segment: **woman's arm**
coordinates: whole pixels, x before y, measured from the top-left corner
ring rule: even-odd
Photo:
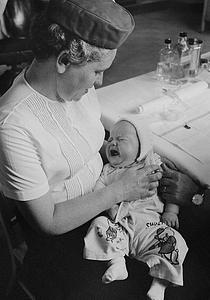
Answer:
[[[62,195],[59,203],[55,203],[54,198],[49,190],[48,178],[42,164],[40,156],[37,150],[37,147],[26,130],[19,126],[9,124],[8,127],[4,126],[0,132],[0,152],[1,156],[0,165],[2,182],[7,197],[17,200],[16,202],[19,209],[29,223],[36,229],[44,233],[51,234],[61,234],[72,230],[88,221],[103,211],[122,201],[129,201],[138,199],[141,194],[142,198],[147,197],[154,193],[162,174],[159,172],[155,174],[150,174],[159,167],[157,165],[138,170],[138,167],[126,170],[118,180],[112,184],[97,191],[66,201],[66,196],[62,203]]]
[[[189,176],[185,174],[178,170],[174,164],[168,160],[164,159],[164,163],[161,166],[163,170],[163,174],[162,178],[160,182],[159,192],[162,199],[167,203],[173,203],[181,206],[196,207],[192,200],[193,196],[198,193],[203,193],[203,200],[202,204],[198,205],[200,209],[210,212],[210,190],[206,188],[201,186],[197,183]]]
[[[140,197],[143,198],[148,197],[154,194],[158,185],[158,181],[162,176],[161,172],[153,173],[154,170],[158,169],[158,165],[145,167],[144,169],[133,168],[127,170],[122,175],[120,179],[112,184],[97,191],[67,201],[54,204],[50,192],[37,199],[26,201],[16,201],[17,207],[31,226],[35,229],[43,233],[55,235],[62,234],[74,229],[88,221],[103,211],[122,201],[129,201],[136,200]]]
[[[118,201],[118,195],[112,191],[112,187],[108,188],[104,188],[99,191],[95,191],[84,196],[75,198],[67,201],[54,204],[52,200],[51,193],[49,192],[37,199],[32,200],[28,201],[16,201],[16,204],[21,213],[32,227],[42,233],[57,235],[67,232],[73,229],[78,227],[98,214],[110,207],[116,201]],[[115,188],[113,186],[113,191]]]

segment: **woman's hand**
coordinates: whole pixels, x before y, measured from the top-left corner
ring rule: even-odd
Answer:
[[[116,192],[122,193],[122,200],[120,201],[131,201],[139,199],[143,199],[147,197],[149,197],[153,195],[157,192],[158,182],[161,178],[162,177],[162,173],[160,170],[160,166],[156,165],[147,166],[143,168],[141,166],[140,170],[138,164],[137,166],[127,169],[121,176],[119,182],[119,189],[121,189]]]
[[[159,194],[162,199],[167,203],[170,202],[170,203],[174,203],[178,205],[183,206],[191,205],[192,196],[198,192],[199,186],[187,175],[179,171],[178,170],[174,164],[170,161],[164,158],[164,162],[161,166],[163,171],[163,175],[161,180],[160,181]]]

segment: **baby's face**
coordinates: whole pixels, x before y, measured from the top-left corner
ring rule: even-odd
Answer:
[[[121,121],[116,123],[113,127],[110,132],[110,136],[107,145],[106,150],[106,154],[109,161],[112,166],[117,167],[123,167],[129,165],[134,162],[137,157],[139,151],[139,147],[140,147],[136,131],[133,125],[130,123],[126,121]]]

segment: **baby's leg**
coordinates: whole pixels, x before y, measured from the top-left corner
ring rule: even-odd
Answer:
[[[188,249],[186,244],[184,240],[180,234],[175,230],[166,226],[162,225],[155,227],[151,228],[149,237],[146,241],[148,242],[147,247],[144,248],[140,254],[141,254],[138,259],[144,261],[148,265],[150,269],[149,274],[154,278],[150,288],[147,295],[149,300],[163,300],[166,287],[170,284],[183,286],[183,269],[182,265],[186,254]],[[153,232],[153,228],[155,229]]]
[[[151,286],[147,294],[148,300],[164,300],[164,296],[166,287],[167,287],[168,283],[167,281],[162,279],[154,278],[152,282]]]
[[[156,265],[160,264],[160,260],[158,256],[153,256],[149,258],[144,262],[146,262],[149,268],[151,268],[155,266]]]
[[[168,283],[166,280],[155,278],[154,277],[150,288],[147,294],[148,300],[164,300],[164,296],[166,287],[167,287]],[[151,256],[146,262],[150,269],[151,268],[152,268],[159,264],[160,264],[160,260],[158,256]]]
[[[104,274],[102,278],[102,282],[106,284],[116,280],[124,280],[128,277],[128,273],[126,268],[125,259],[124,257],[118,257],[109,261],[109,267]]]
[[[129,239],[127,234],[125,230],[119,224],[111,222],[107,217],[101,216],[93,221],[84,239],[85,243],[84,252],[83,254],[85,259],[99,260],[108,261],[116,257],[123,257],[128,254],[129,248]]]
[[[109,266],[102,278],[102,283],[109,283],[116,280],[125,280],[128,276],[124,257],[129,251],[129,239],[127,234],[123,227],[116,223],[114,223],[104,216],[100,216],[92,222],[85,239],[84,258],[89,259],[105,261],[109,261],[108,266]]]

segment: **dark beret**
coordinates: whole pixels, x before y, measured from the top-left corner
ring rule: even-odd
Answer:
[[[115,49],[121,45],[132,31],[134,27],[134,20],[131,14],[124,8],[112,0],[50,0],[47,10],[48,19],[62,26],[80,38],[88,43],[102,48]]]

